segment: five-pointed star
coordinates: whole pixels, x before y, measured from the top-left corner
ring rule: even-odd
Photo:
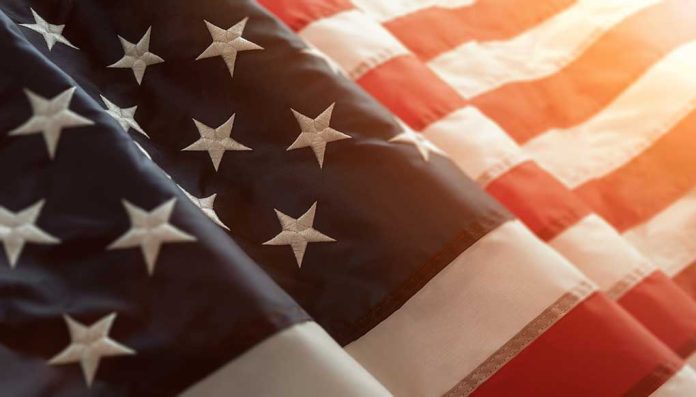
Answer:
[[[73,112],[69,108],[72,97],[75,91],[75,87],[71,87],[51,99],[47,99],[38,95],[27,89],[24,90],[32,109],[33,114],[26,122],[9,132],[10,136],[42,133],[51,159],[55,156],[56,149],[62,130],[65,128],[90,125],[94,124],[94,122]]]
[[[207,216],[214,222],[225,229],[230,230],[228,226],[223,223],[218,216],[214,209],[214,202],[216,198],[217,194],[213,194],[207,197],[203,198],[198,198],[194,196],[187,191],[182,187],[178,185],[179,187],[190,201],[192,201],[197,207],[201,209],[203,213]]]
[[[215,170],[217,171],[225,151],[236,151],[253,150],[245,146],[230,138],[235,116],[233,113],[232,116],[220,126],[214,129],[194,119],[193,120],[199,132],[201,138],[192,144],[181,150],[184,151],[207,151],[213,164]]]
[[[35,224],[44,204],[43,199],[15,214],[4,207],[0,206],[0,239],[3,243],[5,252],[11,268],[15,267],[22,250],[26,242],[45,244],[57,244],[61,241],[40,229]]]
[[[314,229],[313,226],[317,204],[316,202],[302,215],[296,219],[289,216],[275,209],[276,214],[283,230],[272,239],[263,243],[265,245],[290,245],[292,249],[298,265],[300,268],[306,250],[307,244],[311,242],[332,242],[337,241],[332,238]]]
[[[75,49],[79,49],[67,40],[62,34],[65,25],[55,25],[51,24],[46,21],[32,9],[30,9],[33,15],[35,22],[34,24],[20,24],[20,25],[35,31],[42,35],[50,51],[57,41]]]
[[[195,60],[218,56],[221,56],[226,64],[231,76],[233,76],[234,69],[237,53],[241,51],[256,50],[262,50],[262,47],[254,43],[243,38],[242,33],[249,18],[245,18],[226,30],[218,27],[207,21],[204,21],[208,29],[213,41]]]
[[[124,56],[119,60],[113,64],[108,66],[110,68],[131,68],[135,76],[137,83],[141,84],[147,66],[164,62],[162,58],[149,51],[151,27],[149,27],[143,37],[139,40],[137,44],[133,44],[120,36],[118,36],[124,51]]]
[[[129,128],[132,128],[149,138],[149,137],[142,129],[134,118],[134,115],[137,109],[137,106],[133,106],[128,108],[121,108],[116,105],[105,97],[101,95],[100,96],[107,108],[106,111],[110,116],[116,120],[125,132],[128,132]]]
[[[297,138],[287,149],[287,151],[305,147],[311,147],[316,157],[321,169],[323,165],[324,156],[327,144],[331,142],[350,138],[352,137],[329,127],[331,116],[335,103],[332,103],[330,106],[314,119],[308,117],[292,109],[291,109],[296,118],[301,129],[301,133]]]
[[[79,362],[81,366],[85,380],[89,387],[93,381],[102,357],[106,357],[126,355],[135,355],[135,351],[111,339],[108,334],[116,318],[116,313],[111,313],[88,327],[71,318],[70,316],[64,314],[64,319],[67,325],[71,339],[71,343],[62,351],[48,361],[49,365],[57,365],[75,363]]]
[[[109,245],[107,249],[114,249],[140,247],[144,256],[146,262],[148,273],[153,275],[157,258],[162,244],[167,243],[196,241],[195,237],[180,230],[168,222],[176,202],[176,198],[172,198],[149,212],[132,204],[124,199],[122,202],[130,218],[131,228],[114,242]]]
[[[408,127],[404,126],[403,132],[395,136],[389,140],[390,142],[405,143],[414,145],[422,157],[426,162],[429,161],[431,152],[442,155],[446,155],[443,151],[423,135],[423,134],[415,132]]]

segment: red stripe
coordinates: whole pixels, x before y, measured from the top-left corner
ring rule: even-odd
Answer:
[[[554,0],[527,2],[521,8],[519,0],[478,0],[474,5],[453,9],[434,7],[424,9],[387,22],[383,25],[400,39],[403,43],[423,60],[428,60],[469,40],[478,40],[483,41],[508,39],[536,25],[574,3],[576,0]]]
[[[688,295],[694,299],[696,299],[696,262],[695,262],[685,268],[673,278],[676,284],[684,290]]]
[[[474,392],[472,396],[548,396],[581,397],[620,396],[630,392],[647,396],[683,366],[681,359],[660,342],[634,319],[602,294],[594,294],[575,308],[514,358]]]
[[[356,81],[375,98],[414,129],[420,130],[466,104],[467,102],[437,76],[415,56],[409,55],[394,58],[372,69]]]
[[[692,0],[671,0],[646,9],[626,19],[608,32],[579,58],[556,74],[539,80],[509,84],[475,98],[473,102],[486,114],[498,122],[513,138],[522,143],[551,128],[567,128],[586,120],[606,106],[641,75],[674,48],[696,37],[696,7]]]
[[[342,11],[353,9],[354,7],[350,0],[259,0],[258,2],[286,24],[294,31],[299,31],[311,22],[331,16]]]
[[[577,197],[556,179],[538,166],[535,162],[528,161],[518,165],[499,177],[488,185],[486,190],[503,204],[529,227],[537,236],[546,241],[551,239],[590,213],[589,208]]]
[[[656,271],[634,287],[619,299],[619,304],[630,313],[650,331],[673,350],[683,357],[689,357],[696,350],[696,303],[668,277],[660,271]]]
[[[576,191],[590,206],[618,229],[624,231],[646,221],[687,193],[696,185],[696,156],[694,150],[696,146],[696,112],[693,112],[668,133],[658,140],[652,146],[628,163],[602,178],[590,181],[578,187]]]

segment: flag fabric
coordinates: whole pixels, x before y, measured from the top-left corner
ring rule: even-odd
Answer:
[[[551,175],[545,161],[520,142],[495,115],[505,120],[509,113],[501,107],[514,101],[539,105],[533,112],[509,105],[517,119],[510,124],[519,130],[524,123],[543,122],[546,118],[560,117],[552,111],[562,104],[568,112],[576,110],[572,100],[559,98],[556,105],[544,105],[544,94],[557,95],[550,85],[526,97],[516,96],[513,83],[548,75],[571,55],[580,52],[587,41],[613,25],[643,12],[642,19],[667,21],[679,11],[689,14],[689,6],[679,1],[656,6],[655,2],[568,2],[534,1],[532,9],[507,9],[503,2],[485,0],[446,7],[428,2],[321,1],[263,0],[266,5],[360,85],[412,127],[446,150],[459,167],[511,210],[540,237],[565,256],[680,355],[688,358],[696,349],[696,305],[668,276],[673,274],[660,259],[635,244],[635,232],[624,233],[625,239],[599,215],[606,216],[606,211],[586,202],[587,195],[571,186],[562,176]],[[562,131],[552,133],[566,140],[566,150],[549,147],[538,152],[577,163],[577,167],[589,167],[616,151],[616,142],[639,141],[644,137],[630,129],[630,124],[643,123],[638,111],[616,110],[626,125],[623,132],[613,130],[613,119],[604,119],[604,131],[615,140],[609,141],[596,126],[577,127],[578,145]],[[658,155],[637,158],[643,169],[648,169],[672,193],[689,189],[690,165],[680,168],[676,160],[661,164],[670,151],[663,147]],[[686,233],[696,224],[683,205],[676,202],[685,218],[670,226],[668,216],[663,214],[664,234],[659,241],[674,236],[673,243],[659,246],[645,230],[640,237],[664,255],[683,256],[692,243],[674,234]],[[612,187],[640,183],[643,174],[633,170],[602,183],[607,196],[630,199],[630,191],[622,187],[617,194]],[[664,199],[664,192],[645,189],[641,201],[647,206]],[[650,51],[649,45],[623,32],[622,40],[631,39],[637,51]],[[619,211],[634,211],[634,207],[610,198]],[[585,73],[581,75],[605,84],[602,73]],[[601,155],[572,154],[581,148],[605,152]],[[682,78],[679,70],[669,69],[674,82]],[[607,52],[593,57],[595,61],[611,59]],[[587,95],[580,91],[571,97],[580,100]],[[676,94],[662,94],[668,104]],[[640,19],[633,29],[649,23]],[[641,102],[634,98],[624,109]],[[686,132],[680,142],[688,147]],[[666,167],[678,170],[675,177]],[[577,29],[567,28],[575,22]]]
[[[369,89],[391,112],[348,79],[369,75],[376,64],[400,51],[418,68],[424,64],[370,17],[338,1],[263,3],[308,39],[294,21],[308,28],[336,15],[365,25],[341,25],[316,35],[346,50],[329,62],[253,1],[35,1],[7,0],[0,4],[2,109],[0,149],[0,235],[5,251],[0,277],[0,364],[0,389],[14,395],[99,395],[278,396],[587,395],[684,396],[696,393],[696,374],[675,351],[672,338],[688,338],[691,302],[596,215],[573,201],[568,214],[578,219],[555,218],[553,206],[528,216],[489,188],[507,171],[503,169],[481,188],[453,152],[462,146],[437,145],[413,130],[417,114],[399,110]],[[587,238],[609,239],[611,249],[586,254],[619,264],[605,279],[573,264],[574,236],[553,246],[568,259],[543,242],[568,233],[568,227],[590,217]],[[630,314],[597,287],[624,298],[640,284],[648,285],[640,295],[673,332],[661,333],[635,310]],[[426,90],[391,99],[405,106],[421,106],[429,125],[448,113]],[[411,15],[423,8],[420,2],[409,1],[384,13]],[[455,12],[476,2],[427,2],[438,10]],[[468,128],[485,138],[492,125],[481,122]],[[347,44],[335,38],[341,28],[360,40]],[[610,276],[627,284],[616,291],[605,282]],[[380,48],[377,36],[398,44],[393,48]],[[615,276],[630,265],[636,279]],[[577,197],[548,182],[553,194]],[[517,156],[518,148],[511,142],[499,147]],[[665,296],[674,296],[672,312],[662,304]],[[511,209],[511,213],[487,193],[493,194]],[[321,40],[310,40],[331,55]]]
[[[388,395],[387,391],[360,366],[217,226],[201,213],[178,187],[141,153],[119,123],[79,86],[45,56],[59,53],[60,47],[44,55],[24,38],[21,29],[2,12],[0,16],[2,63],[0,90],[3,99],[0,174],[2,178],[0,217],[0,239],[4,248],[0,278],[0,394],[4,396],[118,396],[210,395],[218,389],[242,395]],[[57,36],[45,36],[71,51],[75,50],[59,32]],[[255,376],[262,370],[266,377]]]
[[[696,226],[693,203],[696,172],[692,154],[696,143],[691,129],[694,106],[691,72],[695,58],[693,52],[695,4],[689,0],[641,1],[535,1],[523,10],[514,8],[511,2],[482,0],[456,8],[424,7],[413,12],[397,0],[394,11],[370,1],[357,1],[403,44],[462,97],[495,122],[533,158],[611,224],[646,256],[694,296],[694,265],[696,250],[691,237]]]
[[[525,13],[511,13],[512,29],[506,32],[502,27],[506,22],[489,20],[490,25],[477,25],[493,15],[489,7],[504,5],[493,1],[483,1],[455,10],[430,10],[387,22],[383,25],[407,45],[437,75],[474,106],[496,123],[542,167],[553,175],[619,232],[649,260],[694,296],[692,263],[696,258],[696,248],[691,237],[696,227],[696,213],[692,204],[696,177],[692,155],[696,142],[689,123],[693,105],[689,71],[696,58],[692,54],[696,5],[690,1],[536,2]],[[433,12],[451,18],[451,24],[440,24],[445,30],[459,22],[471,21],[469,32],[432,33],[430,48],[411,40],[413,28],[428,20]],[[633,298],[628,294],[619,301],[659,335],[662,320],[645,312],[646,298]],[[692,332],[690,337],[672,347],[684,355],[692,354],[695,347]],[[568,244],[557,239],[551,245]],[[664,302],[668,305],[677,298],[671,297]],[[449,43],[435,37],[449,37]]]
[[[693,104],[691,81],[688,75],[694,60],[693,51],[695,5],[688,1],[631,2],[630,12],[617,18],[610,17],[616,10],[599,2],[581,2],[565,4],[557,13],[541,16],[542,23],[532,24],[500,39],[499,44],[485,40],[478,40],[493,62],[501,57],[499,52],[487,50],[495,46],[505,46],[512,51],[518,51],[530,43],[529,37],[539,37],[540,62],[556,63],[548,68],[538,68],[530,75],[521,75],[476,93],[472,97],[482,111],[495,120],[543,166],[556,175],[652,260],[691,291],[692,266],[696,250],[691,239],[694,229],[693,189],[694,185],[693,138],[690,127]],[[445,63],[464,54],[467,39],[422,56],[446,79]],[[561,23],[570,23],[568,31],[576,31],[572,45],[563,53],[551,55],[552,49],[561,45],[549,32]],[[581,15],[598,16],[605,20],[595,25],[576,17]],[[414,14],[412,20],[395,29],[404,32],[420,18]],[[475,10],[459,10],[464,16]]]

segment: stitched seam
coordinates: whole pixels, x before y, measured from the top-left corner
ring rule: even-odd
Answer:
[[[606,294],[611,298],[615,300],[619,299],[627,292],[650,275],[654,273],[655,269],[638,268],[633,270],[623,277],[622,279],[615,283],[606,290]]]
[[[674,362],[664,362],[659,364],[650,372],[633,385],[627,392],[623,394],[626,397],[634,397],[650,395],[658,389],[680,371],[681,367],[676,366]]]
[[[446,397],[456,397],[469,395],[541,335],[597,289],[588,281],[582,280],[573,288],[565,293],[523,328],[495,352],[444,395]]]
[[[390,60],[402,56],[407,56],[411,55],[405,48],[399,48],[390,47],[382,49],[377,53],[370,57],[363,60],[351,70],[347,72],[348,75],[351,80],[357,80],[365,74]]]
[[[524,153],[520,151],[506,154],[505,156],[501,158],[493,165],[486,170],[479,176],[476,178],[476,182],[484,188],[494,180],[517,165],[529,160],[529,157]]]
[[[362,336],[396,311],[418,291],[424,286],[453,260],[483,237],[501,225],[513,219],[501,216],[493,207],[485,217],[465,226],[464,231],[454,238],[416,270],[409,277],[388,293],[365,314],[351,325],[351,331],[336,336],[342,345],[346,345]],[[462,243],[467,243],[466,248],[461,247]],[[443,259],[448,259],[444,264]]]

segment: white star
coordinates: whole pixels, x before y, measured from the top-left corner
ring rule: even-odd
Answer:
[[[197,207],[201,209],[204,214],[217,224],[227,230],[230,230],[228,226],[223,223],[218,216],[214,209],[214,202],[216,198],[217,194],[213,194],[205,198],[198,198],[194,196],[187,191],[179,185],[177,185],[184,193],[188,199],[194,203]]]
[[[135,355],[135,351],[111,339],[108,335],[113,324],[116,318],[116,313],[111,313],[88,327],[78,322],[67,315],[63,316],[69,331],[71,342],[66,348],[48,361],[49,365],[57,365],[75,363],[79,362],[81,366],[85,380],[88,386],[91,386],[101,360],[104,357],[108,357],[126,355]]]
[[[65,25],[55,25],[51,24],[46,21],[32,9],[30,9],[33,15],[35,22],[34,24],[20,24],[20,25],[35,31],[42,35],[50,51],[57,41],[75,49],[79,49],[67,40],[62,34]]]
[[[221,56],[226,64],[231,76],[233,76],[234,69],[237,53],[241,51],[256,50],[262,50],[262,47],[254,43],[243,38],[242,33],[249,18],[245,18],[226,30],[218,27],[207,21],[204,21],[208,29],[213,41],[195,60],[218,56]]]
[[[149,137],[142,129],[134,118],[134,115],[137,109],[137,106],[133,106],[128,108],[120,108],[102,95],[100,97],[106,106],[106,113],[116,120],[125,132],[128,132],[129,128],[132,128],[149,138]]]
[[[307,48],[301,50],[302,53],[312,56],[316,57],[324,61],[327,65],[335,74],[343,76],[347,76],[346,72],[343,69],[340,65],[322,51],[308,43],[307,44]]]
[[[47,99],[38,95],[27,89],[24,90],[29,101],[33,114],[28,120],[18,127],[9,132],[10,136],[35,134],[36,133],[42,133],[51,159],[54,158],[56,149],[63,128],[91,125],[95,123],[86,118],[75,113],[69,109],[70,103],[76,87],[72,87],[49,99]]]
[[[444,152],[421,133],[417,133],[408,127],[402,124],[403,132],[390,139],[389,142],[405,143],[414,145],[422,157],[426,162],[429,161],[431,152],[442,155],[446,155]]]
[[[60,240],[38,228],[35,224],[44,204],[44,200],[40,200],[34,204],[16,213],[10,211],[4,207],[0,206],[0,239],[3,243],[5,252],[11,268],[14,268],[26,242],[45,244],[58,244]]]
[[[321,169],[323,165],[324,156],[327,144],[331,142],[346,139],[350,139],[351,137],[330,127],[330,122],[331,116],[335,103],[332,103],[330,106],[314,119],[308,117],[292,109],[291,109],[296,118],[301,129],[301,133],[297,138],[287,149],[287,151],[305,147],[311,147],[316,157]]]
[[[147,66],[164,62],[162,58],[149,51],[151,27],[149,27],[143,37],[139,40],[137,44],[133,44],[120,36],[118,36],[124,51],[124,56],[119,60],[113,64],[108,66],[110,68],[131,68],[135,76],[137,83],[141,84]]]
[[[130,218],[131,228],[114,242],[109,245],[107,249],[118,249],[125,248],[140,247],[144,256],[146,262],[148,273],[153,275],[157,258],[162,244],[167,243],[196,241],[195,237],[180,230],[168,222],[176,202],[176,198],[172,198],[149,212],[138,207],[125,200],[121,200]]]
[[[225,151],[243,151],[252,149],[241,144],[231,138],[230,137],[235,117],[234,113],[230,118],[221,125],[214,129],[194,119],[193,120],[199,132],[201,138],[192,144],[181,150],[184,151],[207,151],[213,164],[215,170],[217,171]]]
[[[335,240],[314,229],[313,226],[317,203],[316,202],[302,215],[296,219],[289,216],[275,209],[276,214],[283,230],[272,239],[263,243],[265,245],[290,245],[292,249],[299,267],[301,266],[308,242],[334,242]]]

